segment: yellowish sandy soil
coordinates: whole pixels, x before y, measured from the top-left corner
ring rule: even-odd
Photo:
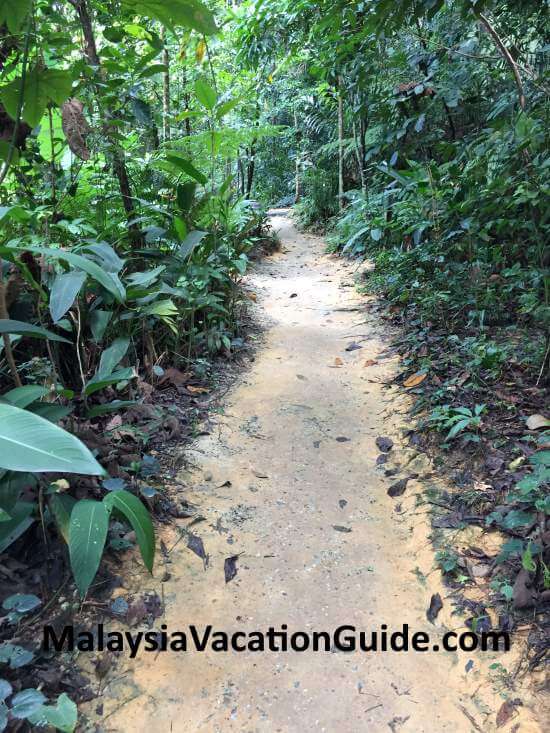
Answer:
[[[417,494],[431,479],[428,461],[400,443],[407,405],[396,389],[385,389],[397,365],[396,358],[380,356],[388,349],[384,325],[364,313],[364,300],[352,286],[355,266],[325,254],[322,239],[298,233],[283,211],[273,219],[284,249],[256,266],[248,283],[267,322],[266,336],[251,369],[226,397],[224,414],[214,416],[215,428],[197,441],[187,456],[194,468],[181,476],[191,486],[185,497],[198,505],[206,520],[192,528],[202,538],[210,559],[207,569],[182,541],[170,555],[168,583],[159,582],[165,569],[160,562],[153,581],[136,567],[127,587],[162,591],[167,605],[162,621],[172,630],[184,630],[191,623],[229,632],[259,630],[287,623],[290,631],[331,630],[345,623],[370,631],[385,623],[391,629],[406,623],[415,631],[428,631],[435,641],[447,629],[463,629],[435,569],[425,505],[417,505]],[[526,704],[500,731],[527,733],[541,731],[543,699],[508,691],[490,664],[499,661],[508,672],[514,668],[514,656],[490,653],[297,653],[209,652],[142,654],[134,661],[122,657],[105,684],[103,717],[96,719],[103,730],[124,733],[219,731],[324,731],[335,733],[494,731],[504,695],[521,696]],[[391,465],[410,463],[407,471],[420,474],[398,501],[385,494],[391,482],[376,465],[376,436],[390,436],[395,440]],[[432,592],[440,590],[445,605],[433,626],[425,618]],[[225,584],[223,559],[240,553],[237,577]],[[354,340],[363,348],[345,351]],[[351,529],[348,533],[333,529],[334,525]],[[364,367],[369,358],[379,363]]]

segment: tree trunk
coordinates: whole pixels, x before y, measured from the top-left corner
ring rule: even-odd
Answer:
[[[521,110],[525,110],[526,103],[522,81],[518,68],[512,56],[497,32],[488,19],[483,14],[479,13],[478,17],[485,29],[491,37],[497,48],[509,66],[513,74],[518,93],[518,99]]]
[[[117,142],[111,139],[113,171],[118,182],[124,209],[129,223],[135,216],[135,209],[130,181],[127,170],[124,153]],[[90,65],[101,70],[101,64],[97,49],[91,18],[88,9],[86,0],[67,0],[75,8],[82,29],[84,41],[84,55]],[[139,229],[136,224],[128,223],[129,238],[137,243],[142,243],[142,237]],[[110,110],[105,109],[106,123],[106,134],[112,138],[110,122],[114,116]]]
[[[165,143],[170,140],[171,136],[170,123],[170,91],[169,54],[166,42],[166,32],[164,26],[161,31],[161,38],[164,44],[162,58],[162,62],[166,69],[163,73],[163,139]]]
[[[249,198],[251,194],[252,187],[255,169],[256,140],[253,140],[252,144],[248,152],[247,172],[246,187],[246,197]]]
[[[343,149],[344,131],[344,118],[343,105],[342,82],[341,77],[338,77],[338,198],[339,210],[342,211],[344,207],[344,153]]]
[[[301,197],[301,169],[301,155],[299,151],[300,143],[300,135],[298,129],[298,119],[296,109],[294,112],[294,123],[296,142],[296,149],[295,172],[295,204],[299,201]]]

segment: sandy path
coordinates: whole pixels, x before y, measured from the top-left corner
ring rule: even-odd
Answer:
[[[432,589],[418,582],[414,567],[431,568],[430,543],[414,539],[409,524],[394,513],[396,502],[385,495],[390,482],[376,467],[376,436],[392,434],[395,426],[385,417],[388,397],[379,381],[388,378],[395,363],[391,358],[371,367],[362,366],[387,348],[376,331],[382,327],[357,309],[362,301],[352,286],[353,266],[324,254],[323,240],[297,233],[288,218],[278,215],[274,220],[285,249],[257,266],[249,281],[270,324],[252,369],[228,396],[223,414],[216,418],[219,430],[199,439],[190,456],[197,467],[192,476],[193,488],[185,497],[199,505],[207,520],[195,526],[211,558],[208,569],[181,543],[171,555],[171,580],[164,585],[169,630],[186,630],[187,624],[206,625],[229,632],[250,631],[286,624],[292,631],[330,630],[347,623],[368,630],[385,623],[397,629],[404,623],[439,637],[444,623],[457,629],[461,621],[442,612],[434,627],[424,617]],[[464,666],[471,656],[446,653],[239,653],[203,652],[147,654],[124,664],[129,674],[109,687],[111,713],[103,725],[106,731],[349,731],[470,731],[475,729],[459,706],[463,706],[486,731],[496,707],[481,710],[472,694],[479,685],[477,660],[468,674]],[[229,583],[224,583],[224,557],[240,553],[237,576]],[[361,350],[345,351],[354,334],[362,336]],[[414,508],[414,498],[406,494],[403,502]],[[333,529],[333,525],[351,528],[350,534]],[[340,368],[334,366],[336,356],[343,360]]]

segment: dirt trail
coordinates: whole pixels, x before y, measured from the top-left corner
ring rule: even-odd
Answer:
[[[430,573],[433,561],[425,527],[420,533],[410,528],[424,518],[413,517],[415,482],[402,498],[403,513],[395,513],[397,501],[386,496],[390,481],[376,465],[376,436],[393,435],[399,453],[396,411],[404,407],[398,400],[390,406],[381,380],[388,380],[397,363],[390,356],[367,368],[364,361],[377,358],[386,350],[381,324],[367,317],[352,283],[354,266],[324,254],[323,240],[297,232],[282,211],[272,220],[283,242],[283,251],[256,266],[249,282],[268,321],[267,335],[251,369],[227,397],[224,412],[214,418],[218,429],[199,439],[189,455],[196,468],[183,478],[194,486],[185,496],[199,506],[206,519],[192,530],[201,536],[211,560],[207,570],[182,541],[170,556],[171,579],[164,584],[165,622],[171,631],[212,624],[215,630],[250,631],[286,624],[291,631],[332,630],[345,623],[367,631],[385,623],[391,630],[407,622],[414,631],[428,631],[435,640],[448,628],[458,629],[462,621],[450,615],[449,601],[433,626],[425,618],[436,574],[421,584],[414,568]],[[492,729],[502,698],[492,694],[482,705],[477,696],[480,668],[503,656],[442,653],[269,653],[142,653],[136,661],[125,660],[115,674],[128,674],[108,685],[103,729],[115,731],[322,731],[344,733],[360,731],[468,731]],[[237,577],[224,583],[224,558],[240,553]],[[161,586],[141,575],[142,588]],[[534,723],[525,722],[521,732],[539,730]],[[356,339],[363,348],[344,350]],[[342,533],[333,525],[353,530]]]

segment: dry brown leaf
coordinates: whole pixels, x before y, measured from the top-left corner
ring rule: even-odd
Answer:
[[[471,375],[470,372],[466,371],[462,373],[458,376],[457,382],[458,386],[463,386],[468,379],[469,379]]]
[[[177,387],[182,385],[188,380],[191,375],[191,372],[183,372],[173,367],[169,367],[171,368],[166,369],[163,375],[159,381],[159,385],[169,382],[173,385]]]
[[[529,430],[536,430],[540,428],[545,428],[550,427],[550,420],[540,414],[535,414],[530,416],[529,416],[526,422],[526,425]]]
[[[90,152],[86,144],[85,138],[92,131],[83,113],[84,106],[82,102],[75,97],[66,101],[62,106],[62,128],[66,138],[70,150],[78,157],[83,160],[89,160],[90,156]]]
[[[426,373],[420,374],[417,373],[404,380],[403,384],[406,388],[410,388],[415,387],[422,383],[426,379],[427,375]]]
[[[187,391],[193,394],[205,394],[209,392],[208,388],[197,386],[187,385],[186,387]]]
[[[506,700],[501,706],[497,714],[496,719],[496,724],[497,728],[504,726],[512,717],[515,711],[515,702],[512,700]]]
[[[343,361],[340,357],[336,357],[334,361],[334,366],[343,366],[344,362]]]
[[[369,367],[378,364],[378,363],[376,360],[372,359],[367,359],[364,363],[363,367]]]

